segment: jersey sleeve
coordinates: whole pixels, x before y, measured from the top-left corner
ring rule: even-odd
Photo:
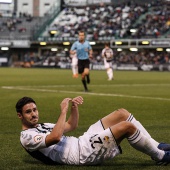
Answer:
[[[31,131],[27,131],[29,130],[21,132],[21,136],[20,139],[21,143],[26,150],[33,151],[41,149],[46,147],[45,140],[45,139],[48,134],[39,133]]]
[[[112,49],[110,49],[110,52],[112,56],[114,54]]]
[[[103,49],[102,52],[102,57],[106,56],[105,55],[104,52],[105,54],[105,49]]]
[[[42,132],[38,131],[34,128],[33,129],[29,129],[21,132],[20,141],[22,145],[26,150],[33,151],[41,149],[46,147],[46,145],[45,140],[47,135],[50,134],[51,130],[46,130],[46,132],[43,128]],[[45,124],[48,125],[49,129],[53,129],[54,125],[55,124],[50,124]],[[44,127],[45,129],[45,126]]]
[[[72,52],[74,50],[76,50],[76,42],[74,42],[71,47]]]

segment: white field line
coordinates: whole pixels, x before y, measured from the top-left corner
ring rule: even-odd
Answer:
[[[110,86],[117,87],[129,87],[127,86],[133,87],[131,86],[136,87],[143,87],[158,86],[170,86],[170,84],[97,84],[95,85],[89,85],[93,87],[93,86],[96,87],[94,86],[103,87],[109,86],[112,87]],[[36,86],[33,85],[29,86],[29,85],[25,87],[76,87],[80,86],[80,87],[83,85],[42,85],[38,86],[34,85]],[[14,86],[17,87],[21,87],[19,86]]]
[[[137,96],[129,95],[117,94],[113,94],[99,93],[85,92],[69,91],[57,90],[41,89],[37,89],[31,88],[31,85],[29,89],[28,85],[27,87],[9,86],[2,86],[3,89],[16,90],[30,91],[45,92],[60,93],[75,94],[91,95],[100,96],[104,96],[119,97],[131,98],[142,99],[160,100],[163,101],[170,101],[170,98],[165,98],[155,97]]]

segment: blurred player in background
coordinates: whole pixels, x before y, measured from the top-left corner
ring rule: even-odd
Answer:
[[[108,42],[107,44],[106,42],[105,47],[102,51],[102,56],[104,59],[104,65],[106,69],[108,77],[108,79],[109,81],[114,79],[113,74],[112,62],[113,58],[113,50],[110,48]]]
[[[71,66],[72,64],[72,68],[73,78],[78,78],[78,61],[76,52],[75,50],[75,54],[70,54],[70,57],[72,61]]]
[[[84,87],[85,92],[89,91],[88,90],[87,85],[88,82],[88,84],[90,83],[90,79],[89,72],[90,62],[89,58],[92,58],[92,54],[93,54],[92,48],[89,42],[90,41],[85,40],[85,33],[84,31],[80,31],[78,35],[79,40],[78,40],[75,42],[73,44],[70,51],[70,55],[71,54],[75,55],[73,54],[77,53],[78,63],[78,73],[81,74],[82,82],[82,83]],[[86,82],[87,80],[87,83]]]

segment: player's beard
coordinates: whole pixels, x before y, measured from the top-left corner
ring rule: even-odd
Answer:
[[[84,38],[80,38],[79,40],[82,44],[84,42]]]
[[[36,117],[32,117],[29,121],[25,121],[25,123],[24,123],[27,127],[32,128],[37,126],[38,120],[39,120],[37,116]]]

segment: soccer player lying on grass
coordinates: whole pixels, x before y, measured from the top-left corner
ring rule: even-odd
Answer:
[[[22,145],[29,154],[33,157],[47,164],[56,164],[79,165],[95,165],[100,164],[104,161],[108,159],[113,159],[117,155],[121,153],[120,144],[122,140],[126,138],[131,146],[136,149],[148,155],[159,164],[166,164],[170,163],[170,144],[159,143],[153,139],[140,122],[135,119],[131,113],[124,109],[119,109],[109,114],[89,127],[89,129],[81,136],[77,138],[73,137],[64,136],[64,133],[74,130],[78,126],[79,116],[78,106],[83,104],[83,98],[79,96],[72,99],[70,98],[66,98],[60,103],[61,112],[56,123],[55,124],[49,123],[38,123],[39,115],[36,103],[32,98],[28,97],[24,97],[20,99],[16,104],[16,109],[18,117],[21,121],[22,125],[22,129],[20,139]],[[71,104],[71,112],[67,121],[66,116],[68,112],[69,104]]]

